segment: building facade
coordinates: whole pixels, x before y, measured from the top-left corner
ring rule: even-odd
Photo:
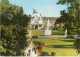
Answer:
[[[39,14],[34,8],[33,10],[33,14],[31,16],[31,20],[30,25],[31,29],[42,29],[43,27],[43,19],[41,15],[42,14]]]

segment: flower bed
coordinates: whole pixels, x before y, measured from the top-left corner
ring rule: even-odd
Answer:
[[[37,49],[40,55],[44,54],[43,53],[43,50],[42,49],[44,45],[44,43],[39,42],[35,40],[34,42],[33,40],[33,42]]]

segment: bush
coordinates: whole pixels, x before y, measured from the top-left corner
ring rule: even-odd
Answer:
[[[41,56],[49,56],[48,52],[43,52]]]
[[[37,34],[36,36],[32,36],[32,38],[37,39],[38,38]]]
[[[51,52],[51,56],[55,56],[56,53],[55,52]]]

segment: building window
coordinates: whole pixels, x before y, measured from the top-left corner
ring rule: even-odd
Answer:
[[[41,25],[38,26],[41,27]]]

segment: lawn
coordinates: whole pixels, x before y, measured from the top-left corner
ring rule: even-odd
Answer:
[[[74,49],[74,44],[73,46],[75,39],[71,38],[56,38],[52,37],[49,37],[45,38],[41,38],[35,39],[40,42],[45,43],[45,47],[44,45],[43,50],[44,52],[48,52],[50,56],[51,52],[55,52],[56,54],[56,56],[73,56],[77,55],[76,49]],[[39,35],[44,35],[45,33],[45,31],[43,30],[32,30],[32,36]],[[55,35],[64,35],[64,31],[52,30],[52,34]],[[38,56],[39,54],[37,50]]]
[[[56,30],[52,30],[52,35],[64,35],[65,33],[65,31]]]
[[[32,36],[41,35],[45,35],[45,30],[32,30]],[[64,31],[54,30],[52,30],[52,35],[64,35]]]
[[[32,30],[32,36],[40,35],[44,35],[45,33],[45,31],[43,30]]]
[[[44,45],[43,50],[44,52],[48,52],[50,56],[51,52],[55,52],[56,54],[56,56],[73,56],[77,55],[77,54],[76,50],[75,50],[73,45],[75,40],[76,39],[70,38],[56,38],[50,37],[52,38],[41,38],[35,39],[40,42],[45,43],[45,47]]]

